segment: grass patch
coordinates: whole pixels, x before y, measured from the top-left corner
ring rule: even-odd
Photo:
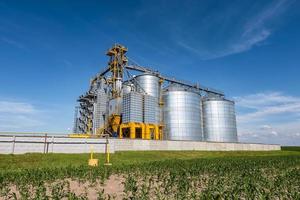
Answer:
[[[300,146],[283,146],[280,148],[284,151],[300,151]]]
[[[217,152],[193,151],[132,151],[130,152],[117,152],[111,155],[111,161],[113,165],[120,166],[128,164],[148,163],[148,162],[169,160],[174,159],[186,160],[198,158],[209,158],[232,157],[274,156],[295,155],[300,155],[300,152],[288,151],[264,151],[260,152],[248,151]],[[87,165],[89,154],[52,154],[28,153],[30,154],[14,155],[6,155],[0,154],[0,169],[5,171],[10,170],[26,169],[39,168],[58,168],[70,166],[75,166]],[[95,158],[99,159],[100,163],[104,163],[105,158],[105,154],[95,154]]]

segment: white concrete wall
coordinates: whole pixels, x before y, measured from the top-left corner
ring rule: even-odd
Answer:
[[[281,150],[280,145],[262,144],[237,143],[231,143],[209,142],[183,141],[166,141],[168,140],[161,141],[149,140],[145,140],[115,139],[110,140],[114,145],[115,151],[131,151],[146,150],[144,151],[151,150],[175,150],[182,151],[187,150],[210,151],[262,151]]]
[[[89,153],[93,147],[94,152],[101,153],[105,153],[105,145],[106,139],[96,139],[74,138],[60,138],[49,136],[46,141],[48,144],[48,153]],[[44,153],[44,148],[47,149],[47,147],[44,143],[46,138],[38,137],[15,137],[15,143],[13,137],[4,137],[0,136],[0,154],[10,154],[15,153],[13,154],[36,153]],[[30,142],[43,142],[41,143],[17,143],[23,141]],[[84,144],[71,144],[76,142],[82,143]],[[114,148],[111,148],[111,152],[114,153]],[[2,143],[1,141],[10,141],[6,143]],[[95,143],[103,143],[101,144],[93,144]]]
[[[204,151],[264,151],[279,150],[281,149],[280,145],[260,144],[238,143],[226,143],[208,142],[186,141],[171,141],[163,140],[163,141],[131,139],[109,139],[109,148],[111,153],[118,151],[143,151],[154,150],[177,151],[193,150]],[[105,139],[96,139],[74,138],[69,138],[53,137],[49,136],[46,141],[49,143],[48,150],[49,153],[89,153],[93,145],[94,152],[101,153],[105,153]],[[12,136],[8,137],[0,136],[0,154],[7,154],[42,153],[44,152],[45,144],[44,145],[45,138],[41,137],[15,137],[15,143],[12,141],[14,140]],[[41,143],[18,143],[18,141],[37,142],[43,142]],[[71,144],[76,142],[82,143],[84,144]],[[101,144],[91,144],[93,143],[103,143]],[[65,144],[57,144],[59,143],[67,143]]]

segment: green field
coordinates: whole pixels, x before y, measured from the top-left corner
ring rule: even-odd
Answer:
[[[87,166],[89,154],[46,154],[0,155],[0,182],[1,194],[4,199],[82,199],[95,198],[102,199],[230,199],[300,199],[300,152],[295,146],[282,151],[262,152],[214,152],[192,151],[171,152],[163,151],[137,152],[119,152],[111,155],[112,167],[103,167],[104,154],[96,154],[96,158],[100,159],[100,167],[92,168]]]

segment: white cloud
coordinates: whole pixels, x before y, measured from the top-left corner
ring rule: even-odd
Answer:
[[[247,34],[240,39],[242,40],[234,44],[227,50],[221,54],[220,53],[220,57],[243,52],[249,50],[255,45],[265,40],[271,35],[271,31],[263,28],[264,29],[259,30],[255,33],[251,33]]]
[[[43,113],[39,110],[33,105],[29,103],[24,102],[10,101],[0,101],[0,131],[26,131],[26,130],[40,126],[44,124],[40,119],[40,114]]]
[[[266,92],[237,97],[235,97],[237,110],[237,122],[240,141],[269,143],[278,143],[287,145],[300,145],[300,134],[298,134],[300,129],[300,120],[299,116],[300,110],[300,97],[288,95],[286,95],[280,92]]]
[[[239,122],[258,121],[264,119],[268,116],[284,114],[296,114],[300,113],[300,98],[282,94],[283,93],[277,92],[269,92],[265,93],[260,93],[238,97],[234,98],[238,107],[250,108],[254,111],[241,114],[237,117]]]
[[[266,92],[262,93],[258,93],[234,98],[240,107],[241,106],[249,108],[258,108],[270,105],[284,104],[289,103],[295,103],[300,102],[300,98],[287,95],[284,95],[280,92]]]
[[[273,128],[269,125],[263,125],[259,128],[263,130],[269,130]]]
[[[31,114],[37,112],[37,111],[34,107],[34,106],[28,103],[20,102],[14,102],[4,101],[0,101],[0,113],[8,113],[25,114]]]
[[[275,131],[271,131],[271,135],[272,134],[277,136],[279,134]]]

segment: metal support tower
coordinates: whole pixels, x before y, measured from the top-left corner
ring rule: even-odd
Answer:
[[[123,78],[123,70],[128,61],[126,56],[125,55],[126,51],[127,53],[127,48],[121,45],[117,44],[114,45],[114,46],[107,51],[106,56],[107,54],[110,58],[109,63],[108,62],[109,69],[112,74],[111,78],[109,81],[109,82],[111,85],[111,90],[113,100],[115,98],[121,97],[121,93]]]

